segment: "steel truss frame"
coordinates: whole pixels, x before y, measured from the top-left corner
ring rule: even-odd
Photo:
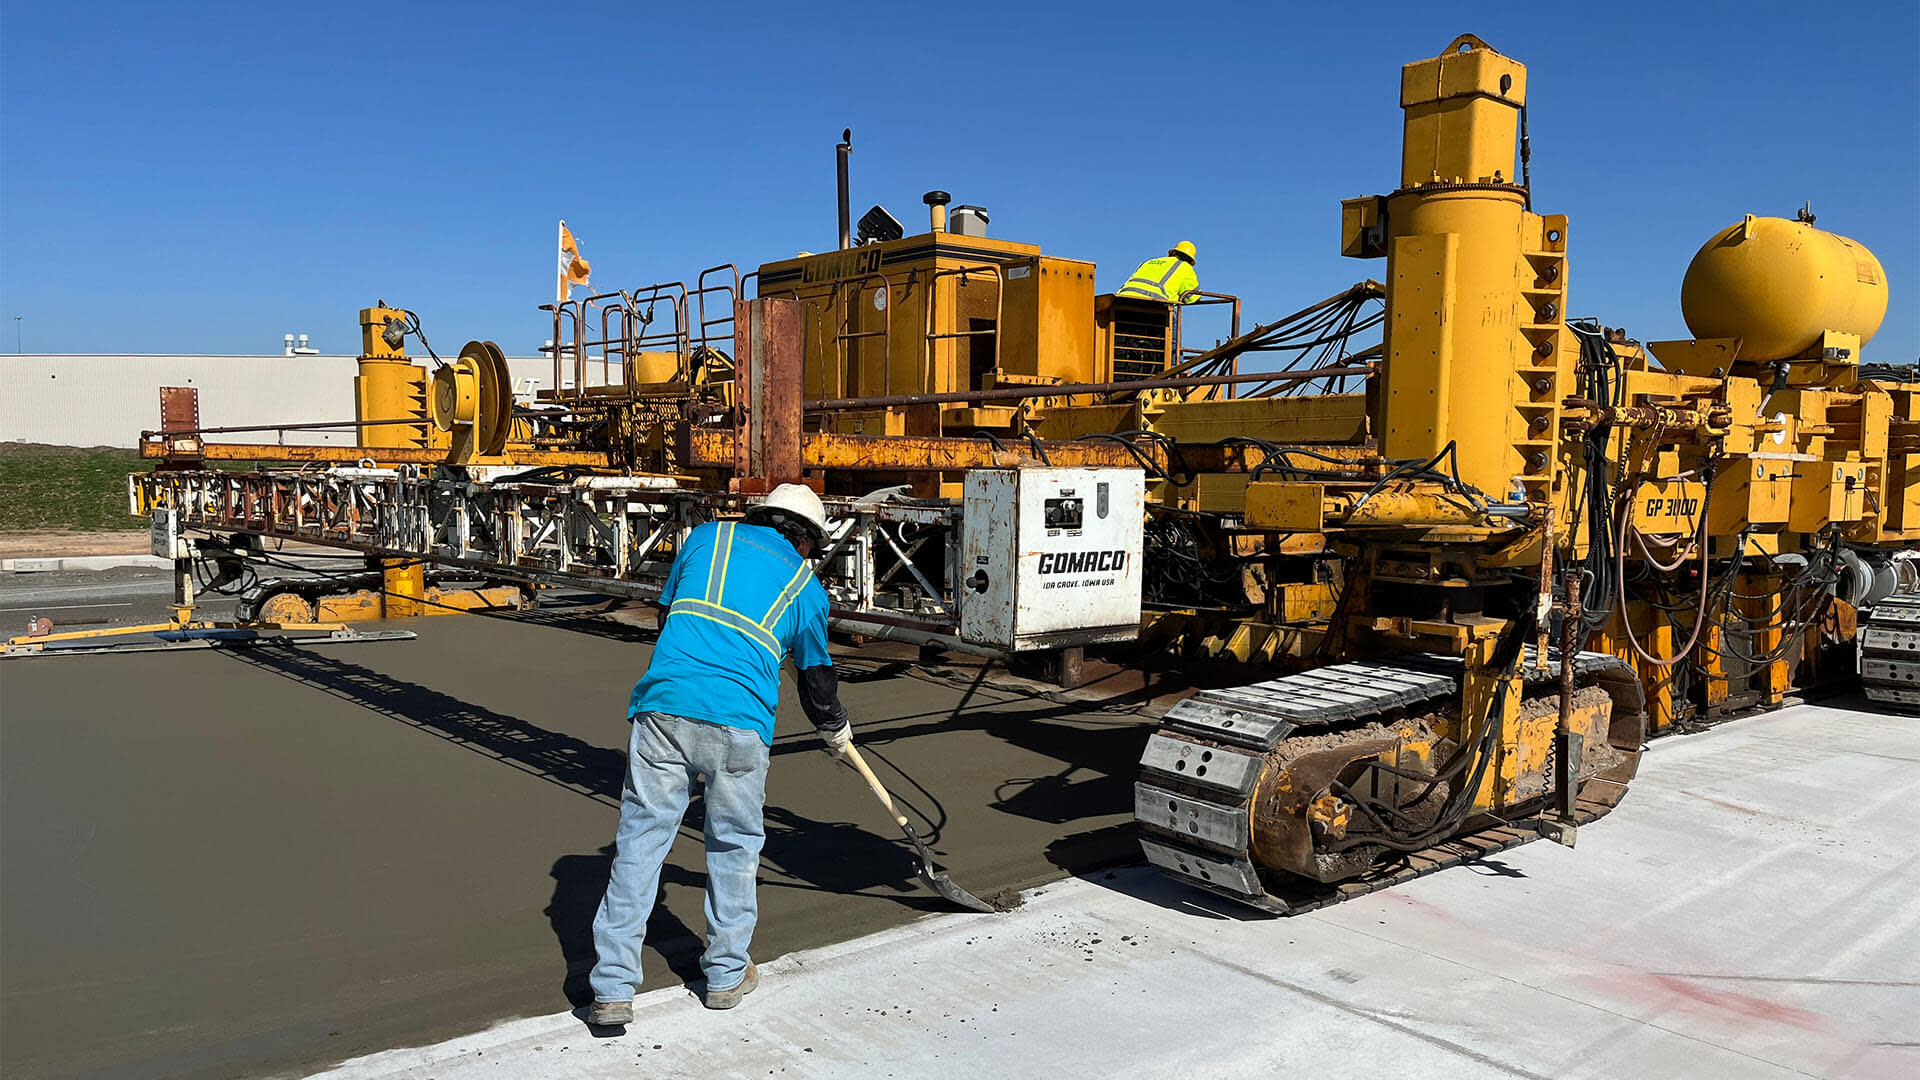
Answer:
[[[431,470],[402,465],[245,473],[214,470],[165,470],[128,476],[129,512],[146,517],[156,508],[176,508],[182,529],[243,533],[345,549],[383,558],[410,558],[483,572],[490,577],[580,588],[643,600],[657,597],[681,540],[695,525],[746,509],[741,496],[687,487],[668,476],[581,477],[564,483],[486,480],[457,469]],[[832,626],[844,632],[1002,656],[1004,651],[959,639],[955,593],[961,537],[959,505],[868,499],[825,498],[831,532],[817,565],[833,604]],[[921,554],[930,546],[941,552],[938,562]]]

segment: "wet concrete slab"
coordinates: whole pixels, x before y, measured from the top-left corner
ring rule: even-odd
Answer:
[[[570,1013],[511,1022],[460,1040],[356,1060],[328,1075],[335,1080],[699,1076],[1027,1078],[1033,1076],[1567,1078],[1904,1078],[1920,1074],[1920,865],[1906,811],[1920,795],[1920,719],[1806,705],[1655,743],[1622,807],[1581,831],[1574,851],[1540,842],[1307,915],[1276,920],[1206,896],[1138,866],[1100,872],[1039,888],[1017,912],[994,916],[945,915],[769,963],[759,990],[730,1013],[707,1013],[683,991],[660,991],[636,1001],[636,1021],[616,1037],[597,1037]]]
[[[475,1031],[505,1016],[540,1016],[585,1000],[590,920],[606,878],[625,743],[624,703],[648,656],[642,634],[563,612],[522,619],[451,617],[411,621],[417,641],[349,646],[11,660],[0,671],[0,1071],[9,1077],[237,1075],[306,1071],[356,1055]],[[908,660],[849,663],[844,692],[869,760],[918,820],[957,881],[983,896],[1130,855],[1131,770],[1148,730],[1132,712],[1025,698],[977,681],[935,682],[910,676]],[[902,925],[940,907],[914,879],[909,853],[856,777],[828,759],[789,701],[776,740],[756,956],[769,958]],[[703,879],[697,828],[682,829],[650,936],[649,989],[695,977]]]

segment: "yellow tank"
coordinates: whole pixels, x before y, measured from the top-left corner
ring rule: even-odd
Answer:
[[[1877,331],[1888,307],[1888,288],[1880,262],[1864,245],[1799,221],[1748,215],[1745,220],[1720,231],[1697,252],[1686,273],[1681,292],[1682,313],[1692,334],[1699,338],[1741,338],[1740,361],[1763,362],[1793,358],[1816,345],[1826,330],[1859,336],[1863,346]]]

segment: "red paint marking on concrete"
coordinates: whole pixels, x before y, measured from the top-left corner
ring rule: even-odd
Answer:
[[[1671,994],[1731,1013],[1762,1022],[1787,1024],[1808,1029],[1818,1029],[1827,1026],[1827,1018],[1814,1012],[1751,995],[1713,988],[1682,977],[1669,975],[1651,975],[1650,979]]]
[[[1378,895],[1388,902],[1436,920],[1460,925],[1462,919],[1441,907],[1401,891],[1383,890]]]
[[[1627,970],[1618,971],[1587,980],[1598,988],[1626,999],[1663,1010],[1684,1009],[1697,1012],[1703,1007],[1719,1019],[1743,1025],[1781,1025],[1845,1036],[1844,1025],[1825,1015],[1765,998],[1710,986],[1682,976]]]

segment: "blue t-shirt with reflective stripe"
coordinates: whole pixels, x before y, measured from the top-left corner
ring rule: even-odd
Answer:
[[[801,669],[831,664],[826,637],[829,599],[808,564],[777,530],[760,526],[721,521],[693,528],[674,562],[659,601],[669,609],[648,668],[633,690],[628,716],[648,711],[682,716],[753,731],[771,746],[781,663],[789,658]]]

